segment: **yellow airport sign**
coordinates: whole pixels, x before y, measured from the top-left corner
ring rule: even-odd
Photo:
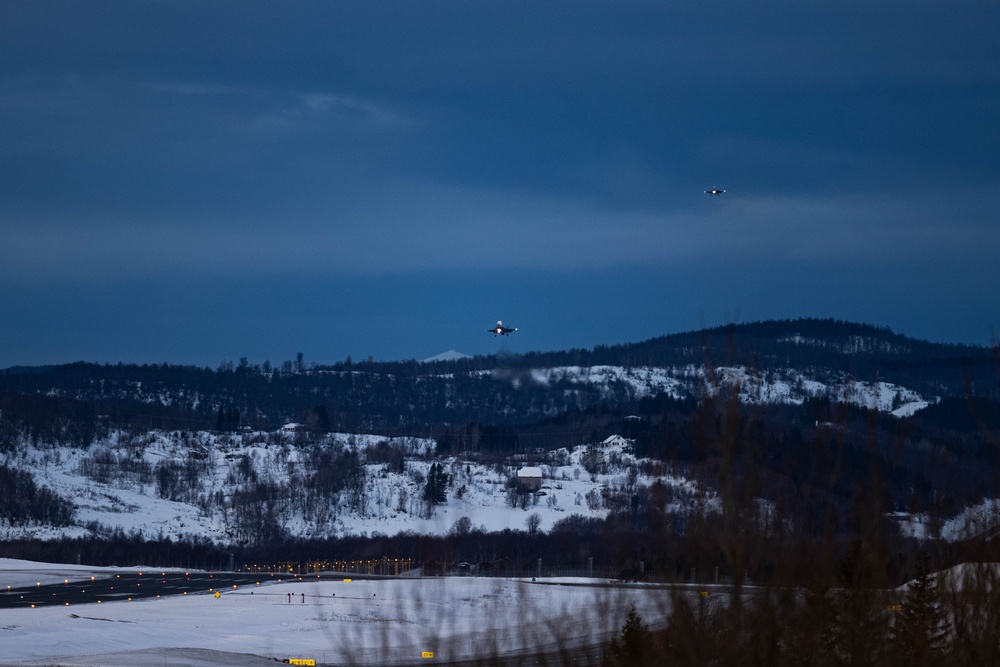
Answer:
[[[424,651],[420,654],[422,658],[434,658],[434,652],[430,651]]]
[[[288,658],[283,661],[286,664],[297,665],[312,666],[314,667],[316,665],[316,661],[313,659]]]

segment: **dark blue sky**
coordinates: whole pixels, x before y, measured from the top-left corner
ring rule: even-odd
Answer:
[[[809,316],[867,322],[935,341],[989,344],[1000,323],[1000,3],[991,1],[669,2],[434,1],[362,2],[72,2],[3,3],[0,21],[0,367],[76,361],[217,364],[224,359],[280,362],[302,351],[307,361],[425,358],[452,348],[469,354],[557,349],[621,343],[730,322]],[[486,334],[498,318],[521,329],[509,339]],[[728,189],[720,198],[702,193],[712,185]]]

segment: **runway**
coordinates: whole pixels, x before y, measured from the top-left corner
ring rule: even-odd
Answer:
[[[0,609],[64,606],[134,600],[145,598],[192,595],[207,595],[280,582],[305,582],[323,579],[344,579],[343,574],[297,575],[285,573],[259,573],[146,570],[123,570],[81,580],[66,579],[58,583],[38,583],[27,586],[0,588]]]

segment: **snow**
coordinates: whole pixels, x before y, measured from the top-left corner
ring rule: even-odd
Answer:
[[[954,517],[943,521],[931,521],[925,514],[902,514],[898,516],[900,531],[904,535],[920,539],[931,539],[938,538],[951,542],[971,538],[989,531],[995,531],[1000,523],[1000,499],[988,499],[976,505],[965,508]]]
[[[590,367],[569,366],[532,369],[527,376],[534,383],[548,387],[559,383],[582,386],[597,386],[608,396],[616,386],[625,386],[635,399],[664,393],[674,398],[689,396],[715,396],[724,390],[737,391],[741,401],[750,405],[773,404],[801,404],[810,398],[827,398],[885,412],[893,412],[893,405],[901,405],[898,416],[908,416],[928,405],[929,401],[910,389],[890,383],[861,381],[838,375],[822,381],[793,369],[755,369],[742,366],[722,366],[713,368],[691,365],[681,367],[613,366],[598,365]],[[498,381],[509,381],[517,389],[525,376],[496,369],[491,376]]]
[[[0,539],[52,539],[60,536],[77,537],[120,530],[125,534],[177,540],[206,539],[221,543],[234,540],[233,511],[226,511],[214,500],[221,494],[228,508],[233,494],[246,484],[240,467],[251,466],[255,475],[284,489],[301,484],[307,469],[307,453],[295,444],[296,430],[288,427],[269,433],[226,433],[189,432],[182,438],[175,432],[152,431],[127,444],[118,432],[86,449],[22,445],[15,453],[0,454],[0,462],[31,471],[38,486],[46,486],[64,498],[72,498],[77,506],[74,526],[65,527],[0,525]],[[406,453],[404,471],[384,463],[364,464],[364,502],[345,492],[320,511],[308,516],[294,502],[278,508],[280,523],[290,534],[308,538],[341,537],[351,535],[395,535],[401,532],[448,535],[460,520],[476,531],[525,530],[529,516],[538,514],[538,530],[549,531],[559,520],[575,515],[602,520],[610,511],[605,502],[608,490],[621,492],[630,483],[650,486],[658,481],[683,491],[677,496],[690,498],[689,509],[708,493],[683,476],[668,474],[629,481],[629,469],[637,461],[627,445],[582,447],[552,453],[553,465],[536,466],[542,478],[542,489],[523,505],[508,493],[507,481],[516,475],[517,466],[496,467],[457,457],[431,458],[434,440],[330,433],[321,444],[332,451],[356,451],[364,463],[366,454],[382,442]],[[155,470],[160,462],[189,463],[191,450],[204,458],[194,489],[180,501],[160,497],[155,473],[147,479],[113,473],[108,480],[96,480],[82,472],[84,462],[105,450],[119,456],[138,457]],[[424,481],[434,460],[440,461],[449,479],[447,502],[431,506],[423,501]]]
[[[423,651],[433,651],[436,659],[448,660],[592,642],[619,632],[630,605],[634,604],[646,623],[664,620],[669,604],[668,592],[651,586],[614,586],[603,580],[538,579],[530,580],[461,577],[364,580],[310,580],[307,576],[224,591],[218,599],[211,594],[26,609],[0,609],[0,665],[118,666],[123,665],[198,665],[202,667],[275,664],[269,659],[310,658],[322,663],[379,664],[419,661]],[[31,585],[40,580],[60,580],[69,572],[81,578],[105,572],[101,569],[0,559],[0,580]]]
[[[894,416],[901,418],[910,417],[918,411],[927,407],[930,403],[927,401],[919,400],[906,403],[891,411]]]
[[[472,358],[471,355],[464,354],[453,349],[447,351],[423,360],[421,360],[425,363],[440,361],[448,361]]]

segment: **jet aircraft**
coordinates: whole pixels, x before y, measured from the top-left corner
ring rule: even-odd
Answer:
[[[502,321],[498,320],[496,326],[493,328],[485,330],[492,333],[496,336],[497,335],[506,335],[512,332],[517,331],[517,327],[503,327]]]
[[[717,196],[721,194],[727,192],[723,189],[719,189],[714,187],[704,192],[712,196]]]

